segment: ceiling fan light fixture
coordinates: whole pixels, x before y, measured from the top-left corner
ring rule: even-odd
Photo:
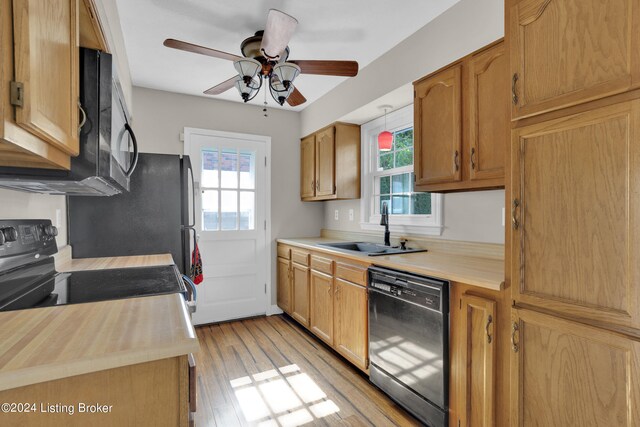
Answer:
[[[254,79],[250,80],[248,85],[246,79],[241,76],[237,76],[235,83],[235,86],[242,98],[245,103],[249,101],[254,98],[259,91],[261,87],[262,83],[261,78],[258,78],[259,82]]]
[[[292,84],[296,77],[300,74],[301,70],[300,67],[293,63],[283,62],[284,63],[279,63],[274,66],[272,73],[277,77],[280,82],[282,82],[285,88]]]
[[[245,58],[234,62],[234,66],[238,73],[240,77],[244,78],[246,81],[251,82],[262,68],[262,64],[254,59],[249,58]]]
[[[274,81],[272,80],[269,86],[270,93],[273,98],[278,104],[282,106],[284,104],[295,88],[293,84],[289,84],[287,88],[281,81]]]

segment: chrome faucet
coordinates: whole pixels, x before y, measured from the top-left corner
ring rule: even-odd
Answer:
[[[384,241],[384,245],[387,246],[391,246],[390,241],[389,220],[388,207],[387,202],[383,202],[381,210],[381,218],[380,225],[385,227]]]

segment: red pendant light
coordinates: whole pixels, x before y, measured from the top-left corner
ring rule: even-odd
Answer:
[[[378,147],[379,151],[389,151],[392,149],[393,139],[393,134],[385,129],[387,128],[386,119],[387,109],[392,107],[386,105],[379,108],[384,109],[385,115],[384,114],[385,120],[385,124],[384,128],[385,130],[378,134]]]

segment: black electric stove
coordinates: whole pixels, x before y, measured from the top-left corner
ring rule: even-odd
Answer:
[[[49,220],[0,220],[0,311],[69,304],[84,303],[108,300],[176,293],[181,293],[187,298],[186,288],[176,265],[164,266],[110,269],[61,273],[56,272],[52,255],[57,252],[56,240],[57,230]]]

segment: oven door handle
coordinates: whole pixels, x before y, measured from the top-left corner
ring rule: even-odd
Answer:
[[[139,155],[138,148],[137,140],[132,128],[126,121],[124,126],[126,131],[128,132],[131,137],[133,148],[133,157],[131,161],[130,165],[128,169],[125,173],[125,175],[128,179],[132,175],[137,165]]]

